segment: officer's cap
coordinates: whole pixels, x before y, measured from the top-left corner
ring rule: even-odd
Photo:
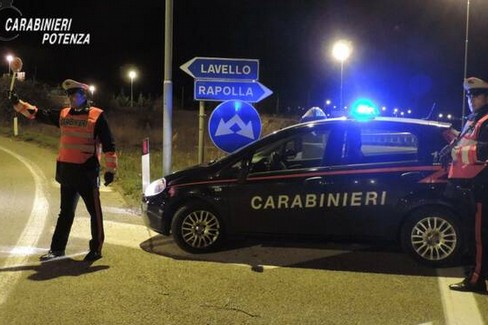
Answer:
[[[80,89],[86,92],[89,90],[89,86],[86,84],[70,79],[65,79],[62,84],[62,88],[68,93]]]
[[[488,83],[483,80],[480,79],[475,77],[466,78],[463,85],[468,94],[488,94]]]
[[[324,112],[321,108],[317,107],[312,107],[301,117],[300,122],[307,122],[316,120],[325,119],[326,117],[325,113]]]

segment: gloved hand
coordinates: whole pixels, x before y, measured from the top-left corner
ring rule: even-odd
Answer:
[[[16,95],[15,91],[8,91],[8,97],[10,101],[10,103],[14,106],[19,103],[19,98],[17,94]]]
[[[107,186],[113,182],[114,178],[114,174],[110,172],[105,172],[104,175],[104,185]]]
[[[447,170],[452,160],[451,155],[452,148],[451,145],[446,145],[446,146],[442,148],[440,152],[438,153],[436,162],[441,164],[442,167],[446,170]]]

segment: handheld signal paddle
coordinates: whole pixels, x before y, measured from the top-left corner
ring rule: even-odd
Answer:
[[[10,67],[13,73],[10,85],[10,95],[13,90],[16,77],[17,77],[17,73],[21,71],[23,64],[22,60],[18,57],[14,57],[10,65]],[[10,100],[10,96],[9,94],[9,98]]]

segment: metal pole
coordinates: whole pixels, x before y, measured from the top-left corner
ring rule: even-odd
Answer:
[[[130,85],[131,85],[130,89],[131,97],[130,102],[130,106],[133,107],[133,79],[131,76],[130,80],[131,79]]]
[[[464,78],[463,82],[467,77],[467,68],[468,54],[469,32],[469,27],[470,5],[470,0],[467,0],[466,21],[465,45],[464,62]],[[466,101],[466,91],[463,86],[462,108],[461,127],[462,129],[464,126],[465,121]]]
[[[343,66],[344,60],[341,60],[341,64],[340,79],[340,105],[339,109],[342,110],[343,108]]]
[[[172,120],[173,98],[172,69],[173,41],[173,0],[165,0],[165,35],[164,39],[165,43],[164,50],[165,55],[164,58],[164,79],[163,102],[163,151],[162,164],[163,176],[171,173],[172,167]]]
[[[198,162],[199,164],[203,163],[204,157],[204,127],[205,107],[205,102],[200,100],[199,105],[199,123],[198,144]]]

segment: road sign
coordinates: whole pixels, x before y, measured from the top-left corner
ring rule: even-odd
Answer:
[[[239,100],[253,103],[258,102],[272,94],[272,91],[257,81],[238,81],[216,80],[195,80],[194,93],[194,100],[212,101],[216,101]]]
[[[246,102],[234,100],[224,102],[217,106],[212,113],[209,119],[208,129],[210,137],[215,146],[224,151],[230,153],[258,139],[261,134],[261,121],[258,113],[252,105]]]
[[[241,80],[257,80],[259,77],[259,60],[255,59],[242,59],[224,58],[202,57],[196,57],[180,66],[180,68],[195,79],[218,79]]]

